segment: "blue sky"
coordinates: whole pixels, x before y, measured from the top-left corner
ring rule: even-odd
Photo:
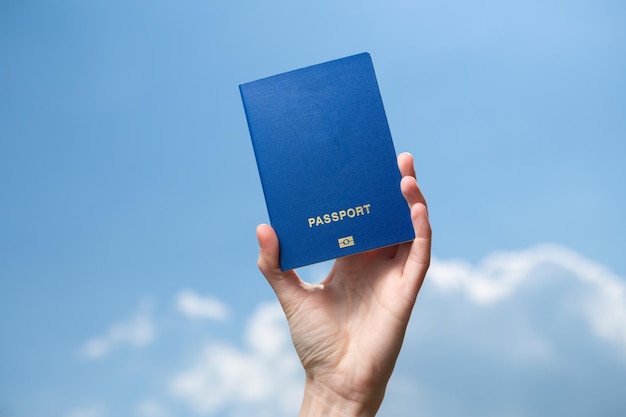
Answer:
[[[268,2],[28,1],[0,3],[0,417],[53,416],[63,417],[296,415],[302,377],[272,292],[256,268],[255,226],[267,217],[237,84],[367,50],[372,56],[397,151],[413,152],[419,181],[428,199],[434,234],[434,263],[420,298],[381,415],[410,415],[420,411],[430,416],[469,416],[622,415],[626,405],[620,388],[626,384],[626,186],[626,142],[626,7],[619,1],[454,1]],[[317,281],[330,266],[325,263],[301,270],[306,280]]]

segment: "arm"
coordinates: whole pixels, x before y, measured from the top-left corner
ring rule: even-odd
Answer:
[[[374,416],[381,405],[387,384],[399,353],[412,309],[430,262],[431,233],[425,200],[416,182],[412,156],[405,153],[398,156],[398,164],[402,175],[401,190],[411,209],[411,215],[416,236],[415,241],[337,259],[325,281],[317,285],[307,284],[300,279],[294,270],[281,272],[279,265],[279,242],[273,229],[267,225],[258,225],[257,236],[260,247],[258,266],[274,290],[287,317],[295,347],[306,373],[305,391],[300,416]]]

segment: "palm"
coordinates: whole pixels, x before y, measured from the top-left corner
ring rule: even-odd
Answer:
[[[404,263],[396,256],[389,258],[389,254],[398,255],[398,246],[368,253],[355,255],[338,260],[325,281],[319,286],[304,286],[298,297],[283,305],[289,321],[295,346],[305,369],[327,384],[334,384],[339,388],[350,387],[351,392],[345,394],[353,396],[362,394],[352,390],[356,387],[384,381],[389,378],[400,349],[406,325],[414,300],[414,293],[401,278]],[[333,381],[337,375],[346,376],[350,381]]]

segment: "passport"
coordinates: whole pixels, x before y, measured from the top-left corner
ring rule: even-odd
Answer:
[[[401,175],[397,166],[396,155],[371,58],[367,52],[279,74],[239,85],[240,91],[271,225],[276,232],[280,243],[280,264],[283,271],[315,263],[412,240],[414,236],[409,207],[400,190]]]

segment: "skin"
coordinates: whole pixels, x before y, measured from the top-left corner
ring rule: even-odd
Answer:
[[[303,282],[294,270],[281,272],[279,265],[279,242],[274,230],[267,224],[258,225],[256,233],[260,248],[258,266],[275,292],[288,319],[293,342],[306,373],[305,393],[299,416],[374,416],[381,405],[387,384],[400,351],[412,309],[430,263],[431,233],[426,202],[416,182],[412,156],[406,152],[398,156],[398,165],[402,175],[401,190],[411,210],[411,216],[416,237],[414,241],[337,259],[326,279],[316,286]]]

